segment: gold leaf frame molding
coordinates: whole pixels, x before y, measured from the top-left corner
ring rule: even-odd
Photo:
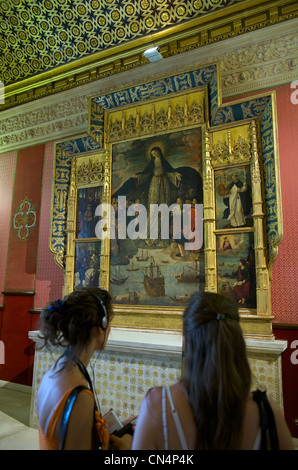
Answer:
[[[58,264],[65,271],[63,295],[73,291],[75,284],[75,253],[77,218],[77,197],[79,189],[99,185],[101,189],[101,202],[111,203],[112,165],[112,148],[115,143],[127,142],[192,129],[200,129],[202,137],[202,169],[204,219],[204,250],[205,290],[224,293],[229,285],[222,268],[224,264],[222,243],[227,237],[235,244],[249,241],[250,247],[249,255],[253,255],[254,300],[248,304],[239,297],[241,325],[246,336],[262,339],[272,339],[272,318],[270,282],[272,269],[282,237],[282,222],[276,120],[275,95],[273,91],[230,103],[222,104],[218,66],[214,65],[145,83],[125,89],[121,89],[90,99],[88,133],[63,142],[56,143],[55,177],[53,183],[52,213],[50,247]],[[114,326],[152,330],[181,331],[183,305],[169,306],[114,303],[115,316],[113,322]],[[218,184],[238,172],[249,181],[251,201],[250,223],[238,226],[233,223],[222,227],[218,217],[219,200],[223,200],[222,187],[228,192],[228,184]],[[98,283],[104,288],[110,289],[111,257],[110,242],[105,238],[100,245],[100,263]],[[90,174],[90,168],[93,168],[93,180],[84,180],[84,175]]]

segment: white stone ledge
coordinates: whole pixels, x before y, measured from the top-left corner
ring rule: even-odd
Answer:
[[[134,350],[140,352],[147,353],[168,354],[181,356],[182,352],[182,335],[178,333],[168,333],[118,329],[112,329],[106,347],[107,350],[121,350],[130,351]]]
[[[109,336],[106,348],[108,352],[116,351],[145,353],[168,354],[181,357],[182,353],[182,335],[177,333],[143,331],[126,329],[112,329]],[[277,340],[268,340],[246,339],[248,353],[267,354],[272,354],[278,356],[287,348],[287,341]],[[39,331],[30,331],[28,335],[30,339],[37,343],[41,341],[39,337]]]
[[[287,341],[281,340],[266,340],[250,339],[246,339],[246,343],[248,352],[262,354],[266,354],[281,355],[283,351],[287,348]]]
[[[112,327],[106,347],[106,351],[111,352],[111,351],[136,352],[162,354],[169,354],[172,356],[181,356],[182,352],[182,335],[177,333],[167,333],[122,329],[113,329]],[[29,339],[30,339],[38,344],[42,342],[40,338],[40,332],[36,330],[28,332]]]

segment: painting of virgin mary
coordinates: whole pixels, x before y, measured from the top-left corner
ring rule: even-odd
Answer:
[[[126,209],[135,203],[144,206],[147,211],[147,238],[141,237],[135,239],[116,237],[111,241],[110,276],[111,289],[114,299],[122,299],[125,292],[131,294],[129,298],[131,303],[136,303],[134,299],[138,298],[138,304],[149,305],[170,306],[185,301],[185,294],[191,295],[194,290],[204,289],[204,279],[201,274],[204,270],[204,254],[185,249],[181,251],[177,234],[172,225],[172,215],[168,213],[169,223],[169,234],[167,238],[163,237],[161,231],[161,217],[152,221],[150,214],[151,205],[164,206],[190,204],[195,200],[198,205],[203,203],[202,163],[202,145],[201,128],[196,128],[114,144],[112,151],[113,162],[112,183],[112,202],[115,207],[115,225],[119,222],[120,203],[117,207],[117,201],[125,195],[126,208],[121,206],[121,210]],[[121,273],[122,284],[113,282],[117,273]],[[200,269],[201,283],[198,287],[198,278],[196,269]],[[128,227],[134,221],[127,215],[126,222]],[[185,278],[195,280],[184,284]],[[151,230],[154,223],[154,230]],[[191,274],[186,276],[186,272]]]

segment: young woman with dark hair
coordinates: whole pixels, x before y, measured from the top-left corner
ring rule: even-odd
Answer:
[[[51,302],[41,313],[41,331],[45,347],[61,346],[65,348],[64,354],[60,357],[52,368],[44,375],[39,388],[36,402],[39,424],[40,448],[44,450],[58,450],[61,446],[61,431],[64,421],[63,412],[73,393],[78,392],[69,418],[66,435],[63,440],[63,449],[83,450],[94,449],[108,449],[112,440],[114,448],[130,448],[131,436],[126,435],[122,438],[113,437],[109,436],[105,424],[96,405],[92,384],[87,368],[90,359],[94,352],[103,350],[106,345],[110,330],[110,322],[113,316],[110,293],[99,288],[83,288],[74,291],[63,300]]]
[[[184,338],[185,342],[184,379],[170,387],[157,387],[150,389],[142,403],[134,434],[132,449],[147,449],[182,450],[192,449],[205,450],[260,449],[260,415],[257,403],[251,391],[251,372],[246,353],[246,345],[239,322],[238,308],[236,302],[218,294],[205,292],[204,294],[197,293],[192,296],[183,316]],[[281,411],[277,404],[270,400],[275,420],[280,449],[293,449],[293,442]],[[266,447],[270,449],[270,444],[266,442]]]

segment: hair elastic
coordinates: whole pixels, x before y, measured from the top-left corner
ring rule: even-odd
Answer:
[[[225,314],[217,314],[217,317],[216,317],[218,321],[225,318]]]
[[[64,302],[60,299],[58,299],[55,303],[50,306],[49,306],[47,310],[50,312],[53,311],[58,311],[61,315],[63,312],[64,306]]]

